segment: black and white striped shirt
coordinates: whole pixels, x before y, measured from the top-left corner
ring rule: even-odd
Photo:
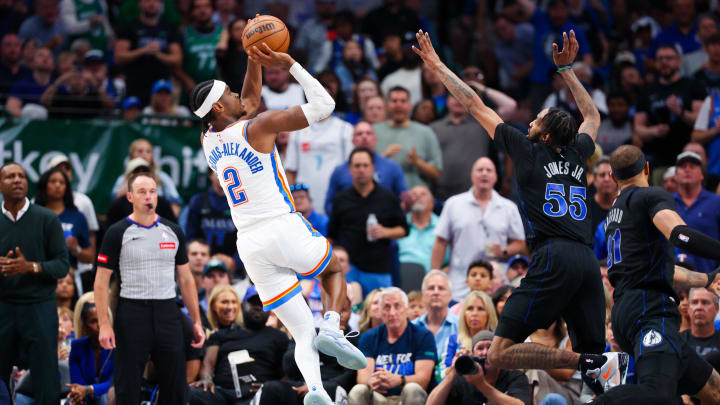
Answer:
[[[188,262],[184,236],[180,227],[165,218],[159,217],[153,224],[146,226],[136,223],[128,217],[111,226],[106,233],[98,257],[98,266],[107,268],[114,271],[119,271],[120,283],[120,297],[131,299],[171,299],[176,296],[175,283],[175,267]]]

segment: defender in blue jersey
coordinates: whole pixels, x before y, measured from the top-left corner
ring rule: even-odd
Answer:
[[[521,201],[520,207],[533,253],[528,273],[506,302],[487,360],[502,369],[528,369],[579,368],[584,380],[597,393],[604,391],[602,382],[618,373],[623,374],[628,354],[601,354],[605,345],[605,302],[600,271],[592,249],[592,228],[587,205],[586,160],[593,154],[600,116],[590,96],[575,76],[571,66],[577,54],[579,46],[574,33],[565,34],[562,53],[554,43],[553,57],[559,73],[573,94],[584,121],[577,132],[574,120],[569,114],[558,109],[544,109],[531,124],[527,135],[508,125],[463,82],[442,63],[433,49],[428,35],[420,31],[417,35],[420,47],[414,49],[425,61],[426,66],[438,74],[445,86],[483,126],[498,148],[512,157]],[[546,328],[561,317],[566,321],[575,353],[531,343],[522,343],[534,330]]]

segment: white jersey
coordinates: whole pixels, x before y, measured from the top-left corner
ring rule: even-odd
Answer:
[[[308,184],[309,194],[312,199],[313,210],[320,213],[324,213],[325,200],[329,183],[333,170],[339,165],[345,162],[353,147],[352,142],[353,126],[341,119],[332,116],[327,119],[314,124],[308,127],[291,133],[288,143],[284,164],[287,170],[296,172],[296,182]]]
[[[271,154],[260,153],[253,149],[247,141],[247,132],[248,120],[241,120],[229,125],[221,131],[215,132],[211,129],[204,134],[203,147],[208,165],[217,175],[228,202],[234,224],[239,231],[263,220],[280,216],[287,213],[295,212],[295,207],[278,153],[275,148]]]
[[[263,85],[261,94],[267,108],[273,110],[285,110],[291,107],[301,105],[305,103],[305,94],[303,89],[298,83],[290,83],[284,92],[276,92],[270,89],[268,85]]]

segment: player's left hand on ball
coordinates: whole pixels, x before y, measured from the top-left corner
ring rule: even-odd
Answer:
[[[559,51],[557,43],[553,43],[553,60],[558,67],[571,64],[575,61],[579,49],[579,45],[575,35],[574,30],[570,30],[570,35],[564,32],[563,35],[563,44],[562,51]]]

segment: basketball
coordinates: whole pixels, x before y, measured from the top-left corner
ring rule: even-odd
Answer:
[[[262,43],[267,44],[270,49],[276,52],[286,52],[289,46],[290,41],[288,29],[282,21],[274,16],[266,15],[262,15],[251,20],[244,30],[242,41],[243,47],[246,51],[253,46],[258,46],[259,50]]]

